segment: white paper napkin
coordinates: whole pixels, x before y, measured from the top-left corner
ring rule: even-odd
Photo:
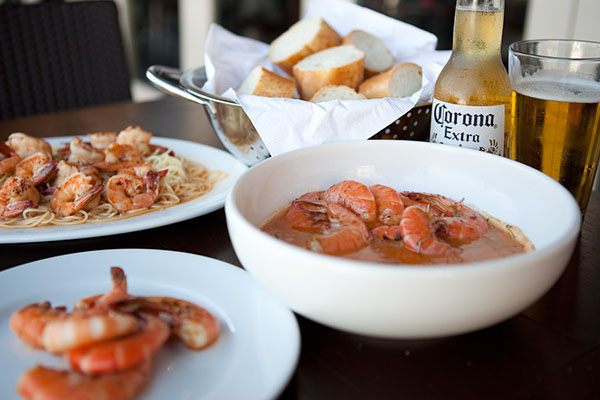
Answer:
[[[202,89],[210,93],[221,95],[237,100],[247,114],[272,156],[296,149],[325,143],[367,139],[398,119],[416,105],[430,102],[435,81],[450,55],[448,51],[434,51],[438,40],[433,34],[355,4],[339,0],[320,0],[311,2],[304,17],[322,16],[342,37],[356,29],[361,29],[376,35],[384,41],[392,53],[395,63],[410,61],[417,63],[423,68],[423,88],[409,97],[313,103],[296,99],[273,98],[249,95],[236,95],[235,90],[255,66],[260,65],[281,75],[287,76],[280,68],[271,63],[267,55],[268,44],[236,35],[216,24],[211,25],[205,48],[205,66],[208,79]]]

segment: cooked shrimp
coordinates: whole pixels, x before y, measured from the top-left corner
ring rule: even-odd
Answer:
[[[37,208],[40,200],[40,194],[33,184],[30,179],[16,176],[12,176],[5,181],[0,188],[0,219],[14,217],[22,213],[26,208]]]
[[[138,327],[138,321],[134,316],[120,313],[110,310],[113,304],[128,298],[126,280],[122,269],[114,267],[111,271],[113,283],[113,288],[105,294],[98,296],[92,307],[67,313],[65,307],[58,307],[52,308],[49,302],[32,304],[21,309],[12,315],[9,324],[14,333],[28,343],[36,347],[45,349],[54,353],[60,353],[77,347],[111,339],[135,332]]]
[[[109,202],[120,212],[125,212],[138,209],[150,207],[157,198],[159,190],[159,179],[166,174],[169,170],[164,170],[159,172],[151,171],[142,178],[134,175],[126,174],[119,174],[112,177],[108,180],[106,195]]]
[[[12,173],[16,166],[21,160],[21,157],[8,146],[4,142],[0,142],[0,152],[3,157],[0,161],[0,175],[9,174],[7,173]]]
[[[437,235],[446,239],[452,239],[462,241],[472,241],[481,237],[489,230],[489,226],[485,218],[479,213],[467,206],[441,195],[421,193],[419,197],[443,212],[442,215],[434,219],[434,225]]]
[[[68,216],[73,214],[80,210],[93,207],[98,199],[103,189],[103,185],[92,185],[94,179],[81,173],[76,173],[63,182],[53,195],[50,203],[53,211],[60,216]]]
[[[378,220],[387,225],[398,225],[401,219],[404,208],[403,202],[397,191],[390,187],[379,184],[369,186],[369,190],[373,195],[377,205],[377,216]]]
[[[96,400],[100,399],[123,400],[130,400],[140,391],[147,381],[150,375],[153,363],[150,359],[126,370],[112,373],[93,376],[86,375],[73,371],[63,371],[40,366],[35,367],[24,373],[19,379],[17,386],[18,393],[26,399],[45,400]]]
[[[220,325],[218,320],[208,311],[202,307],[190,302],[184,300],[168,297],[135,297],[120,303],[117,307],[118,309],[127,312],[137,312],[150,313],[160,318],[170,326],[174,334],[189,348],[195,350],[200,350],[206,348],[216,341],[220,333]]]
[[[37,152],[23,159],[16,165],[14,174],[17,176],[29,178],[36,187],[52,177],[57,164],[57,162],[52,159],[52,154],[45,152]]]
[[[152,171],[153,166],[149,163],[136,163],[138,164],[133,164],[118,170],[118,174],[125,174],[134,175],[140,177],[144,177]]]
[[[13,133],[9,136],[6,144],[18,154],[20,158],[25,158],[33,154],[41,151],[43,152],[52,153],[52,149],[49,143],[43,139],[39,138],[33,137],[24,133]]]
[[[95,184],[99,178],[99,170],[90,165],[85,164],[77,165],[70,164],[62,160],[56,164],[54,177],[46,188],[41,193],[45,195],[53,195],[56,191],[58,187],[62,185],[65,181],[73,175],[81,172],[85,175],[91,178],[90,184]]]
[[[455,249],[447,243],[439,240],[435,234],[435,229],[432,225],[429,215],[423,209],[418,206],[409,206],[404,210],[403,217],[400,223],[400,231],[402,235],[404,246],[408,249],[414,252],[429,255],[435,255],[439,256],[450,255],[455,252]]]
[[[135,332],[138,328],[138,321],[134,316],[112,311],[112,305],[128,298],[126,277],[124,271],[118,267],[111,267],[112,290],[102,295],[96,296],[95,301],[84,309],[80,307],[75,307],[74,312],[66,317],[49,322],[44,329],[42,336],[42,342],[46,350],[56,353],[67,351],[74,348],[116,338]]]
[[[148,301],[153,302],[159,305],[159,309],[169,316],[169,321],[167,321],[172,327],[173,333],[189,348],[196,350],[200,350],[209,346],[215,342],[219,336],[220,332],[220,325],[216,317],[202,307],[184,300],[167,297],[145,297]]]
[[[87,134],[87,138],[88,137],[92,146],[97,149],[102,150],[106,149],[110,144],[115,142],[117,137],[117,133],[113,132],[97,132],[93,133]]]
[[[128,160],[133,160],[139,162],[143,153],[135,147],[131,145],[127,144],[121,144],[116,142],[111,144],[104,149],[105,158],[105,162],[110,163],[115,163]]]
[[[67,360],[74,369],[89,374],[96,374],[124,370],[150,359],[155,352],[161,347],[168,338],[170,334],[169,326],[159,318],[149,314],[139,314],[141,328],[135,333],[119,338],[73,349],[65,354]]]
[[[370,231],[374,237],[381,239],[399,240],[402,238],[401,234],[400,225],[380,225]]]
[[[94,310],[106,303],[116,310],[127,313],[136,312],[149,313],[160,318],[171,326],[173,333],[179,337],[185,345],[192,349],[199,350],[209,346],[218,338],[220,331],[220,325],[218,321],[212,314],[202,307],[184,300],[168,297],[140,297],[127,295],[127,283],[125,275],[122,269],[118,267],[111,267],[113,289],[105,295],[96,295],[80,300],[75,304],[74,309],[80,311]]]
[[[322,232],[325,228],[329,226],[329,221],[326,213],[325,202],[321,199],[324,192],[310,192],[303,195],[293,201],[284,218],[285,222],[295,229],[306,232],[313,233]]]
[[[323,233],[316,235],[314,239],[309,243],[309,247],[313,250],[329,254],[342,254],[358,250],[367,245],[370,235],[364,221],[350,210],[336,203],[326,203],[327,216],[332,225]]]
[[[127,287],[127,280],[123,269],[119,267],[114,266],[110,268],[112,286],[111,290],[100,296],[98,298],[94,303],[94,308],[107,309],[115,303],[122,301],[128,298]]]
[[[324,212],[316,212],[312,211],[306,207],[306,203],[298,202],[293,202],[284,217],[284,221],[293,228],[304,232],[313,233],[317,233],[323,231],[329,224],[326,213]]]
[[[377,205],[374,196],[364,184],[351,180],[345,180],[332,186],[324,193],[323,198],[327,202],[339,204],[351,210],[358,215],[366,222],[375,221],[377,217]]]
[[[136,149],[142,154],[148,154],[150,151],[150,141],[152,137],[152,133],[144,130],[137,126],[129,126],[124,130],[123,130],[118,134],[116,142],[119,144],[123,144],[132,146]]]
[[[418,206],[432,216],[441,216],[444,214],[443,211],[438,208],[435,203],[431,201],[430,195],[426,193],[414,192],[403,192],[399,194],[406,208],[410,206]]]
[[[67,163],[63,159],[57,163],[56,172],[54,180],[54,186],[59,186],[63,184],[69,177],[80,172],[79,168],[75,165]]]
[[[70,151],[67,162],[71,163],[90,164],[101,162],[103,161],[105,157],[104,152],[95,148],[91,144],[84,142],[80,137],[76,137],[71,140],[69,147]]]
[[[101,313],[85,312],[72,314],[67,318],[51,321],[46,326],[42,335],[42,340],[43,348],[53,353],[61,353],[82,346],[89,345],[103,341],[116,338],[135,332],[138,328],[138,322],[135,317],[131,315],[109,311]]]
[[[13,313],[9,321],[10,329],[21,339],[27,343],[37,348],[43,349],[44,345],[42,339],[44,330],[47,324],[53,321],[66,318],[68,315],[66,307],[52,307],[49,302],[41,302],[28,305]]]
[[[132,297],[127,294],[127,281],[126,276],[122,268],[114,266],[110,269],[111,275],[112,287],[110,291],[104,294],[91,296],[77,301],[73,306],[74,311],[85,311],[92,308],[97,309],[99,308],[107,310],[113,309],[112,306],[116,303]]]

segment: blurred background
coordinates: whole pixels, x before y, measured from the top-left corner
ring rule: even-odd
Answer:
[[[163,95],[146,81],[145,72],[148,66],[158,64],[185,69],[202,66],[205,39],[211,23],[217,23],[234,33],[269,43],[300,18],[311,1],[327,1],[323,0],[113,0],[117,4],[131,82],[132,99],[137,102],[153,100]],[[600,14],[600,0],[506,0],[502,54],[505,61],[509,44],[517,40],[539,38],[574,38],[600,41],[600,31],[597,27],[597,18]],[[347,0],[434,33],[438,38],[438,50],[451,50],[455,0]],[[55,0],[0,0],[0,4],[13,2],[34,3]]]
[[[310,2],[323,0],[115,0],[118,5],[132,79],[132,94],[135,101],[151,100],[161,95],[146,83],[144,74],[147,67],[154,64],[167,65],[184,69],[204,65],[203,56],[204,43],[209,26],[214,22],[237,34],[268,43],[299,19]],[[506,59],[508,45],[516,40],[538,38],[574,38],[600,41],[600,31],[596,26],[600,10],[600,0],[506,0],[502,56]],[[451,49],[455,0],[348,0],[424,29],[438,36],[438,50]]]

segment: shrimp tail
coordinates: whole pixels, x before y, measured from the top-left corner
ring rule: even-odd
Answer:
[[[38,186],[51,176],[56,168],[58,161],[54,160],[45,164],[37,171],[33,175],[31,179],[34,186]]]
[[[113,266],[110,271],[111,271],[112,289],[108,292],[100,297],[95,304],[96,306],[99,305],[109,306],[120,301],[127,299],[128,296],[127,291],[127,281],[126,276],[123,269],[119,267]]]
[[[149,148],[151,152],[151,153],[159,155],[164,153],[169,151],[168,155],[173,156],[175,156],[175,153],[171,150],[164,146],[153,144],[149,144]]]
[[[140,194],[134,198],[134,204],[144,207],[149,207],[153,204],[155,200],[158,195],[159,187],[159,180],[163,177],[168,173],[168,168],[160,171],[152,171],[148,172],[144,178],[144,180],[147,189],[146,193]]]
[[[14,152],[6,143],[0,141],[0,153],[2,153],[2,155],[6,157],[10,157]]]
[[[85,192],[80,196],[73,201],[74,206],[78,209],[82,208],[103,191],[104,185],[100,184],[95,186],[94,186]]]
[[[41,192],[40,193],[45,196],[49,196],[53,195],[56,191],[58,187],[55,185],[51,186],[48,186],[39,191]]]
[[[23,200],[21,201],[17,201],[9,204],[5,206],[1,214],[0,215],[0,219],[9,218],[14,217],[20,214],[25,210],[29,208],[34,208],[37,206],[33,200]]]
[[[163,169],[165,170],[157,171],[150,171],[146,176],[146,183],[149,190],[157,186],[159,179],[163,177],[168,173],[168,169]]]

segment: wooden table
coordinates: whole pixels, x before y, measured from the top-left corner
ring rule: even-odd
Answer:
[[[302,339],[302,351],[296,372],[281,395],[281,399],[381,399],[394,398],[417,399],[513,399],[517,398],[562,399],[599,399],[600,392],[600,193],[593,193],[578,244],[566,270],[556,285],[542,298],[519,315],[493,327],[469,334],[433,340],[381,340],[346,333],[325,327],[299,316]],[[11,132],[20,131],[37,136],[57,136],[81,134],[97,131],[119,130],[131,124],[137,124],[157,135],[195,141],[223,148],[212,131],[202,107],[173,97],[142,104],[123,103],[7,121],[0,121],[0,139],[4,141]],[[152,248],[188,252],[211,257],[240,266],[228,236],[223,209],[204,216],[172,225],[139,232],[97,238],[45,243],[1,245],[1,270],[39,259],[69,253],[112,248]]]

